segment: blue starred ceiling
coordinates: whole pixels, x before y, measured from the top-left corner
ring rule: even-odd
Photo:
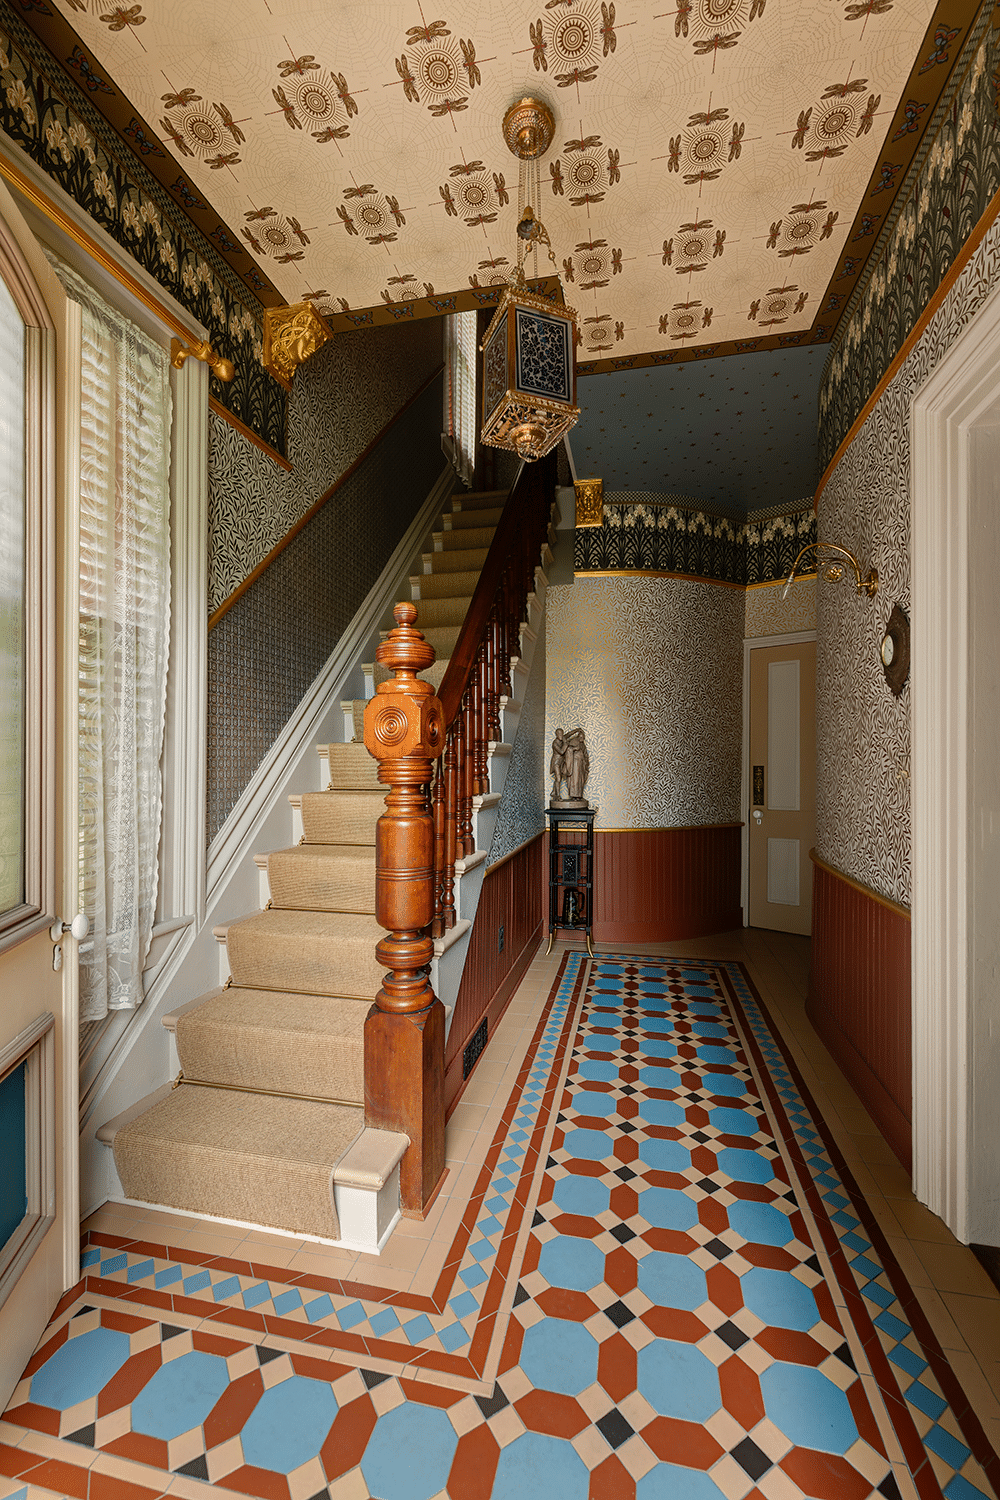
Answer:
[[[818,346],[581,377],[577,385],[581,417],[570,438],[577,477],[601,476],[605,491],[644,491],[682,495],[734,514],[799,502],[812,495],[819,477],[816,428],[819,379],[829,350]]]

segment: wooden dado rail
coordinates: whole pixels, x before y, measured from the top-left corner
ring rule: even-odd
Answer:
[[[388,933],[376,947],[377,960],[388,969],[365,1027],[365,1117],[367,1126],[403,1132],[412,1142],[400,1167],[400,1198],[403,1215],[423,1218],[444,1176],[444,1010],[427,980],[434,941],[455,925],[455,863],[474,853],[473,798],[489,793],[489,746],[501,740],[500,700],[511,693],[510,670],[550,520],[555,484],[555,460],[551,458],[523,468],[509,496],[437,698],[431,686],[415,676],[433,663],[435,652],[415,627],[417,609],[408,602],[395,606],[396,627],[375,654],[396,676],[380,684],[365,710],[364,742],[379,764],[378,779],[390,788],[376,834],[376,917]]]

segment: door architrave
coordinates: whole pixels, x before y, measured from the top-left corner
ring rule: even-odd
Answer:
[[[817,641],[817,632],[812,630],[744,639],[742,702],[742,785],[740,803],[742,823],[741,836],[741,900],[745,926],[749,926],[749,827],[751,815],[750,800],[750,655],[753,650]]]
[[[982,800],[984,757],[999,771],[995,718],[985,734],[984,697],[995,691],[996,625],[982,592],[996,594],[995,553],[1000,544],[995,471],[988,476],[993,495],[987,497],[976,459],[977,444],[986,432],[1000,427],[1000,290],[994,290],[913,398],[911,411],[912,617],[912,903],[913,1169],[915,1194],[964,1242],[1000,1243],[1000,1150],[986,1129],[1000,1058],[1000,1028],[993,1028],[988,1006],[996,987],[982,984],[998,951],[995,886],[988,888],[1000,824]]]

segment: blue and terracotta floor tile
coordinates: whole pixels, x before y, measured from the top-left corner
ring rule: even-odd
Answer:
[[[181,1220],[135,1214],[135,1234],[96,1227],[85,1238],[80,1287],[61,1303],[0,1424],[0,1496],[80,1495],[83,1500],[225,1492],[271,1500],[523,1500],[797,1500],[997,1500],[998,1457],[744,965],[733,959],[565,951],[550,986],[511,1064],[485,1053],[476,1106],[491,1123],[473,1153],[453,1162],[467,1196],[438,1210],[443,1234],[408,1240],[375,1271],[366,1256],[348,1262],[312,1244],[270,1265],[266,1237],[223,1238],[201,1223],[188,1239]],[[503,1080],[495,1109],[480,1103]]]

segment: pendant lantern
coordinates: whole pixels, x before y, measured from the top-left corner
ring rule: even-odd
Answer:
[[[573,309],[555,304],[527,287],[523,261],[528,249],[537,253],[539,244],[547,248],[552,264],[556,263],[547,232],[531,206],[539,197],[538,163],[554,136],[554,118],[545,104],[527,97],[508,109],[503,121],[504,140],[520,161],[519,186],[518,259],[513,283],[505,287],[483,342],[483,394],[481,442],[490,446],[514,450],[524,460],[543,458],[576,423],[581,412],[576,403],[576,315]]]

